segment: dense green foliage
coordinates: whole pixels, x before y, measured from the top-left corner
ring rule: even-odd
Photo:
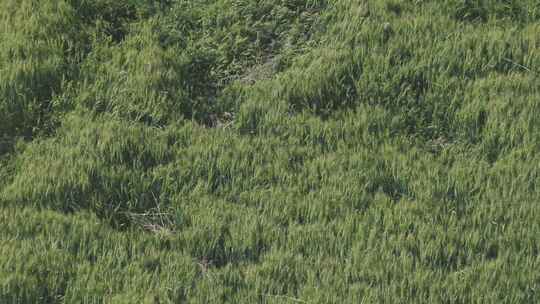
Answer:
[[[540,83],[540,6],[535,0],[212,0],[54,0],[0,0],[0,281],[0,303],[535,303],[540,301]]]

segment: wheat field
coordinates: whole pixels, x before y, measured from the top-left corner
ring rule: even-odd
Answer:
[[[539,303],[540,297],[540,6],[536,0],[123,0],[1,0],[0,9],[0,303]]]

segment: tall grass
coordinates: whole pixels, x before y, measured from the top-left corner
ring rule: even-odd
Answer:
[[[184,0],[171,1],[0,1],[0,180],[0,303],[532,303],[540,301],[540,245],[539,136],[540,8],[534,1],[342,1]]]

